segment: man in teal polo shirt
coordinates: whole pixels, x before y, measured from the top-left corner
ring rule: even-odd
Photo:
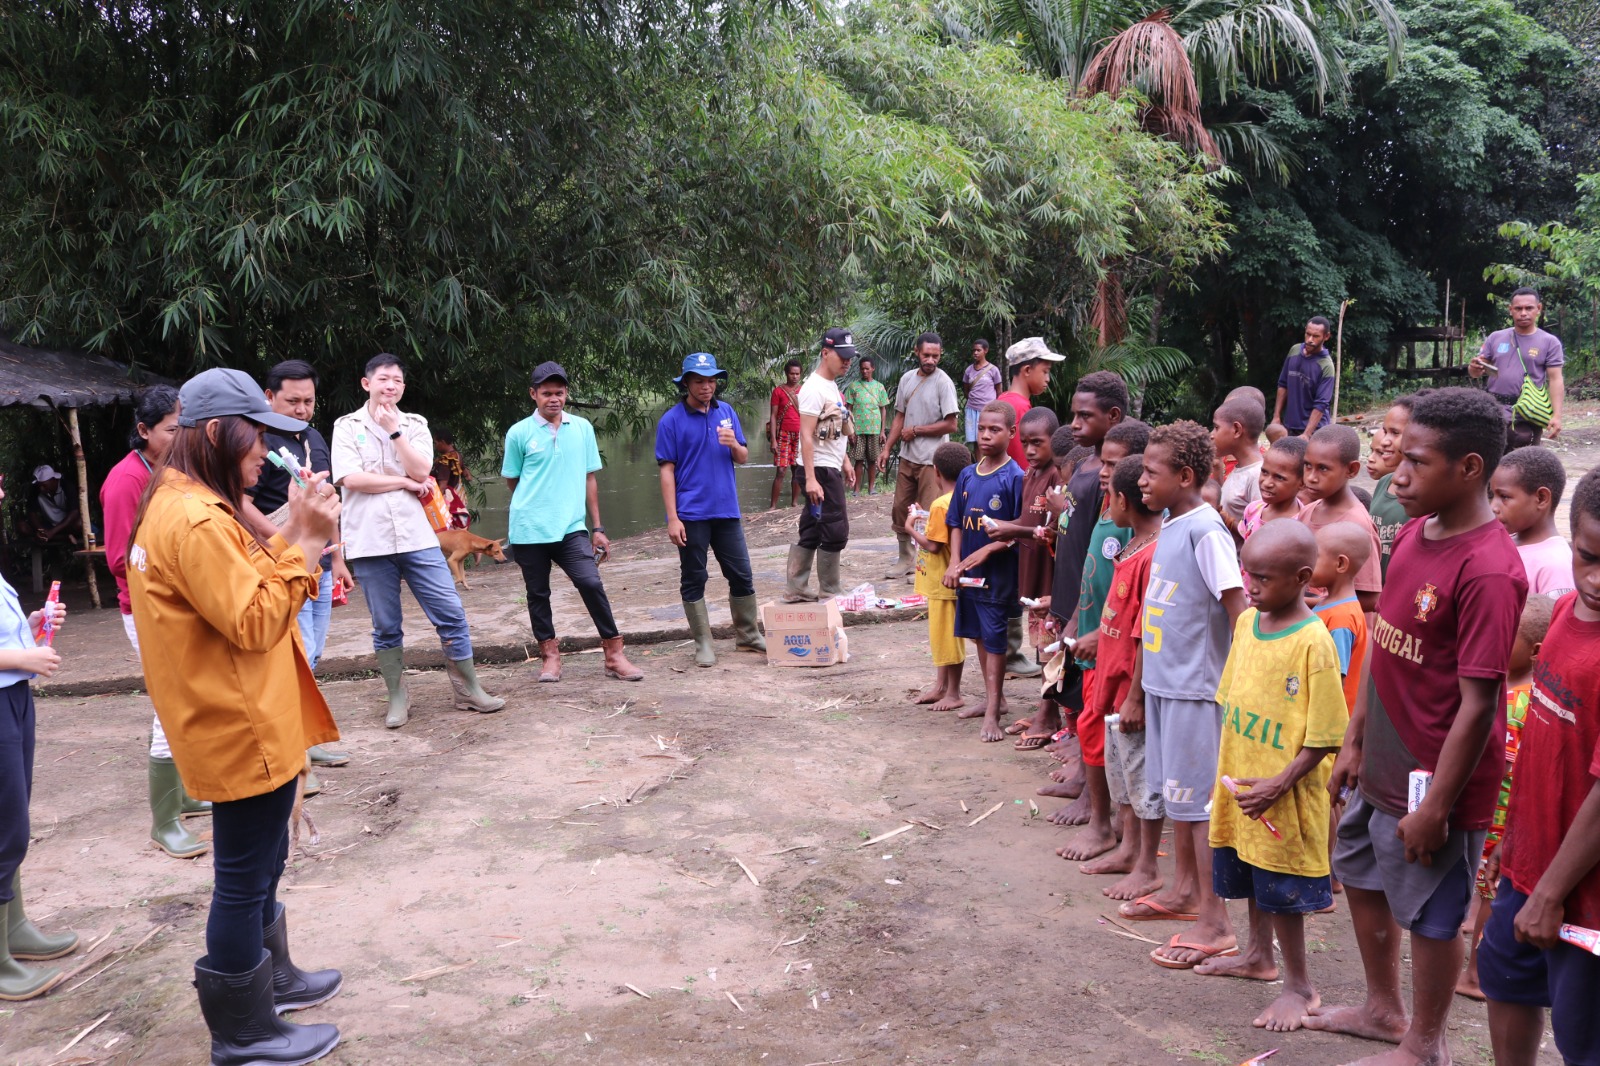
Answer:
[[[530,395],[536,406],[534,414],[514,425],[507,434],[502,474],[511,493],[509,539],[513,558],[523,572],[532,629],[542,654],[541,683],[561,680],[560,652],[550,605],[551,563],[560,566],[579,593],[601,637],[606,677],[630,681],[642,680],[643,674],[623,654],[623,639],[616,626],[597,566],[610,549],[600,517],[596,473],[602,467],[593,428],[587,420],[564,412],[568,397],[568,376],[559,364],[545,361],[532,372]]]

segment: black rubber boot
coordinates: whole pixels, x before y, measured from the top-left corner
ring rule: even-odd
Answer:
[[[208,968],[208,955],[195,963],[195,984],[202,1013],[211,1034],[211,1066],[302,1066],[324,1056],[339,1044],[339,1031],[330,1023],[301,1026],[281,1020],[274,1011],[272,956],[264,949],[257,967],[244,974],[222,974]]]
[[[279,902],[274,922],[263,930],[264,944],[272,960],[274,1009],[278,1014],[312,1007],[327,1001],[337,994],[342,986],[342,973],[334,969],[307,972],[296,967],[289,955],[284,906]]]

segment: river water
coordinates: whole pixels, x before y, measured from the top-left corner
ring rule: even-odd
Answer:
[[[638,434],[625,431],[598,434],[598,444],[604,468],[597,474],[601,514],[609,536],[616,540],[666,524],[659,488],[658,466],[654,457],[654,426],[660,410]],[[761,424],[767,410],[734,405],[750,446],[749,462],[736,470],[741,508],[748,514],[767,509],[774,469]],[[468,462],[478,492],[469,492],[469,503],[478,516],[472,528],[475,533],[497,540],[507,535],[509,494],[499,474],[500,454]]]

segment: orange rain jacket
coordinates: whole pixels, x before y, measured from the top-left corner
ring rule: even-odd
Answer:
[[[232,507],[204,485],[168,471],[152,497],[128,557],[127,575],[146,683],[187,792],[198,799],[234,801],[272,791],[296,777],[304,767],[307,747],[339,738],[332,715],[315,682],[299,636],[296,616],[304,601],[317,595],[320,571],[307,572],[302,551],[275,535],[264,550],[236,519]]]

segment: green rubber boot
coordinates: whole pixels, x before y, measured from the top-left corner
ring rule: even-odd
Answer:
[[[505,706],[506,700],[488,694],[481,686],[477,677],[473,660],[469,658],[460,660],[447,660],[446,669],[454,694],[454,705],[457,709],[475,711],[481,713],[492,713],[500,710]]]
[[[305,798],[309,798],[319,794],[323,789],[323,785],[311,770],[306,769],[301,795]]]
[[[349,763],[350,757],[347,752],[336,750],[324,745],[314,745],[306,750],[313,766],[324,767],[334,767],[343,766]]]
[[[792,545],[789,550],[787,565],[787,583],[785,592],[781,596],[782,602],[789,603],[812,602],[817,600],[817,595],[808,588],[816,550],[803,548],[798,545]]]
[[[197,800],[190,797],[185,790],[182,795],[180,810],[180,817],[185,818],[202,817],[209,816],[212,812],[212,805],[210,801]]]
[[[1021,652],[1023,636],[1023,621],[1020,616],[1008,619],[1007,628],[1007,655],[1005,665],[1005,676],[1017,678],[1034,678],[1042,675],[1042,667]]]
[[[683,601],[682,605],[691,635],[695,643],[695,662],[700,667],[713,667],[716,662],[712,631],[706,601],[702,599],[694,602]]]
[[[12,879],[14,897],[11,903],[4,906],[4,922],[8,932],[11,958],[27,960],[47,960],[61,957],[71,953],[78,945],[80,937],[70,931],[53,937],[42,932],[25,916],[19,869]]]
[[[735,629],[737,648],[751,650],[764,654],[767,650],[766,643],[759,627],[759,606],[757,597],[752,595],[730,598],[729,602]]]
[[[404,678],[403,647],[378,650],[376,654],[380,671],[388,689],[388,707],[385,720],[386,727],[392,729],[403,727],[409,719],[409,695]]]
[[[173,858],[195,858],[208,852],[212,846],[187,830],[182,821],[182,807],[185,794],[180,776],[172,758],[150,757],[148,771],[149,798],[152,815],[151,841],[159,848]]]
[[[8,921],[0,922],[0,1001],[24,1001],[43,995],[62,979],[63,971],[58,968],[26,966],[16,960],[11,953],[9,945],[9,918],[10,904],[3,909],[7,912]]]
[[[841,552],[818,550],[816,560],[819,598],[828,598],[843,594],[841,582]]]

